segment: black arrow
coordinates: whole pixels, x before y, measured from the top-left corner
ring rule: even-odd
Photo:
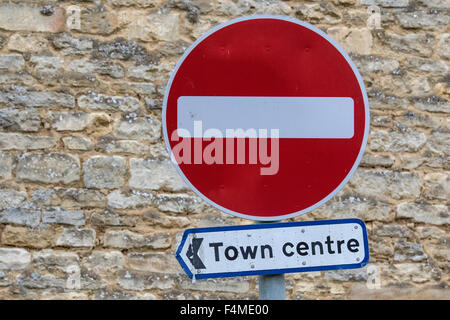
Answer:
[[[193,238],[191,244],[190,244],[186,253],[186,256],[194,267],[196,269],[206,269],[205,265],[203,263],[198,255],[198,252],[202,242],[203,242],[203,238]]]

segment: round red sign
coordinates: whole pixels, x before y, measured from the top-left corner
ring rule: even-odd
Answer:
[[[350,58],[336,42],[323,32],[309,24],[292,18],[265,15],[239,18],[218,26],[199,38],[185,53],[176,66],[167,85],[163,108],[163,126],[165,142],[179,173],[190,187],[204,200],[223,211],[237,216],[254,220],[272,221],[290,218],[310,211],[329,200],[344,186],[358,166],[366,145],[369,129],[369,104],[362,79]]]

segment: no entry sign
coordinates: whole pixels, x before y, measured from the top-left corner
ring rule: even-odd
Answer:
[[[279,16],[252,16],[236,19],[215,28],[198,39],[185,53],[176,66],[167,86],[163,107],[164,138],[179,173],[193,190],[207,202],[225,212],[249,219],[271,221],[289,218],[311,211],[335,195],[348,181],[360,162],[367,142],[369,127],[369,106],[362,79],[350,58],[336,42],[319,29],[298,20]]]
[[[365,266],[369,259],[369,252],[366,227],[360,219],[343,219],[341,220],[329,220],[300,222],[261,224],[191,229],[186,230],[177,251],[177,258],[187,275],[191,278],[195,277],[199,279],[205,278],[273,274],[324,270],[358,268]]]

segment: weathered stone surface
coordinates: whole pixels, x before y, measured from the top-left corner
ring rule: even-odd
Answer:
[[[94,229],[86,229],[68,228],[64,228],[60,236],[56,241],[56,246],[80,247],[92,247],[95,245],[96,233]]]
[[[54,245],[57,237],[57,232],[54,228],[50,227],[30,228],[7,225],[2,233],[1,238],[2,243],[13,246],[24,247],[29,247],[33,248],[40,249],[51,247]]]
[[[405,154],[400,156],[396,167],[409,170],[416,169],[421,167],[438,168],[442,169],[443,168],[447,170],[450,169],[450,164],[448,156],[440,155],[436,155],[428,151],[424,153],[424,156],[418,156],[414,154]]]
[[[50,112],[48,116],[51,127],[57,131],[81,131],[85,129],[91,122],[92,118],[91,114],[83,112]]]
[[[164,65],[160,64],[156,65],[150,64],[152,65],[145,65],[133,66],[128,69],[128,74],[130,78],[139,80],[156,81],[160,81],[167,82],[174,67],[174,65]]]
[[[5,71],[12,72],[17,71],[23,69],[25,62],[21,54],[0,54],[0,71],[5,72]]]
[[[151,158],[152,158],[160,160],[169,160],[170,158],[169,154],[165,146],[166,145],[164,145],[160,143],[155,143],[157,144],[153,144],[150,146],[150,150]]]
[[[399,51],[404,53],[416,55],[422,57],[430,57],[433,52],[433,47],[435,43],[435,38],[432,34],[424,33],[412,33],[404,35],[394,34],[385,34],[383,33],[381,37],[382,41],[389,46],[394,50]]]
[[[441,35],[441,36],[437,46],[437,51],[441,58],[446,59],[450,59],[450,48],[449,50],[450,44],[450,33],[445,33]]]
[[[413,234],[412,230],[405,226],[401,225],[383,225],[373,230],[373,234],[380,237],[388,237],[399,238],[412,239],[414,236],[414,232]]]
[[[419,198],[422,184],[420,176],[415,173],[407,172],[366,170],[357,170],[353,177],[350,179],[349,184],[358,194],[368,197],[376,196],[378,198],[383,199],[387,199],[391,198],[396,199],[401,199],[410,198],[414,199]]]
[[[23,180],[35,182],[54,183],[62,183],[66,184],[80,180],[80,163],[78,157],[70,154],[53,152],[54,153],[41,153],[33,152],[31,153],[26,153],[19,157],[17,167],[17,178]]]
[[[145,236],[141,234],[135,233],[127,230],[121,231],[108,230],[105,234],[104,241],[104,246],[109,247],[125,249],[138,248],[144,248],[161,249],[170,247],[171,243],[171,239],[170,235],[161,233]]]
[[[374,72],[389,73],[399,68],[399,63],[397,60],[386,58],[381,56],[365,55],[357,55],[351,58],[355,63],[357,67],[359,72],[363,75],[368,74]]]
[[[14,108],[9,108],[5,109],[0,109],[0,129],[7,131],[17,131],[32,132],[36,132],[40,129],[41,121],[39,114],[33,109],[23,110],[18,109]]]
[[[167,255],[166,253],[156,252],[130,252],[128,255],[128,262],[130,266],[133,270],[139,270],[143,271],[163,273],[170,274],[177,274],[179,271],[179,265],[174,255]]]
[[[371,53],[373,40],[372,35],[370,30],[366,28],[354,29],[350,29],[346,27],[334,27],[327,29],[327,33],[334,39],[348,52],[366,55]]]
[[[405,261],[409,260],[414,261],[419,261],[426,260],[427,256],[423,250],[423,245],[418,243],[404,241],[402,240],[395,243],[394,250],[394,261]]]
[[[82,21],[80,31],[86,33],[95,34],[108,35],[114,32],[117,28],[117,16],[115,12],[103,6],[99,6],[95,7],[83,8],[80,15],[80,21]]]
[[[143,217],[146,222],[147,223],[151,225],[159,225],[167,228],[171,228],[175,227],[184,228],[186,227],[190,224],[190,220],[188,218],[180,216],[178,217],[174,217],[167,215],[164,214],[155,210],[149,210],[145,212],[144,211]]]
[[[59,199],[58,205],[64,208],[70,208],[81,207],[85,208],[104,207],[106,204],[106,197],[100,192],[96,190],[84,189],[78,189],[73,188],[69,189],[57,189],[57,195]]]
[[[33,53],[40,52],[47,48],[48,40],[34,33],[24,34],[14,33],[9,39],[7,46],[9,50],[13,51]]]
[[[430,173],[424,176],[424,196],[428,199],[432,200],[434,199],[438,199],[446,201],[450,198],[450,177],[448,173],[434,172],[436,173]]]
[[[409,0],[360,0],[360,4],[363,5],[369,6],[373,5],[385,7],[407,7],[409,4]]]
[[[47,136],[34,136],[15,133],[0,133],[0,150],[27,150],[46,149],[54,147],[58,141],[55,138]]]
[[[313,213],[316,218],[323,219],[335,219],[350,218],[354,217],[362,219],[364,221],[383,221],[388,222],[393,220],[393,215],[390,214],[393,209],[389,203],[377,200],[372,197],[345,195],[341,195],[339,194],[322,206],[316,209]]]
[[[59,224],[72,225],[77,226],[81,226],[85,224],[85,216],[83,211],[79,210],[66,210],[56,207],[52,207],[46,209],[42,211],[42,223]]]
[[[12,178],[12,172],[14,165],[14,161],[15,159],[11,154],[3,152],[0,152],[0,178],[7,179],[8,179]]]
[[[396,158],[390,155],[377,155],[366,152],[365,152],[361,161],[360,165],[363,167],[387,167],[385,168],[391,167],[394,163]]]
[[[372,151],[397,152],[416,152],[420,150],[424,145],[427,139],[425,134],[421,132],[415,130],[399,131],[391,131],[379,130],[377,131],[372,131],[370,138],[369,146]]]
[[[76,38],[72,37],[69,33],[61,33],[52,38],[52,42],[55,48],[61,49],[60,53],[63,55],[82,55],[87,54],[92,52],[94,46],[94,42],[92,39]]]
[[[188,214],[193,213],[201,213],[209,208],[207,204],[202,200],[199,197],[185,194],[168,194],[158,194],[156,199],[155,204],[159,210],[168,212]]]
[[[448,242],[448,241],[440,243],[434,244],[431,243],[425,244],[425,251],[429,254],[431,258],[441,265],[447,265],[450,260],[450,246]]]
[[[156,295],[149,293],[139,293],[126,291],[124,290],[115,289],[113,290],[101,290],[95,294],[95,299],[100,300],[153,300],[157,300],[157,299]]]
[[[70,150],[75,150],[88,151],[92,149],[92,143],[90,139],[82,137],[70,136],[71,137],[66,137],[62,138],[65,148],[69,149]]]
[[[106,110],[128,112],[133,112],[137,111],[140,107],[139,100],[133,97],[111,96],[104,95],[89,91],[87,95],[80,96],[78,99],[78,104],[80,108],[92,110]]]
[[[400,285],[408,283],[415,284],[425,283],[431,280],[439,280],[441,276],[441,272],[434,266],[425,261],[422,262],[404,262],[391,264],[386,266],[382,265],[382,276],[388,278],[387,280],[391,283],[396,283]]]
[[[99,60],[94,60],[80,59],[78,60],[72,60],[68,67],[71,71],[86,75],[98,74],[101,75],[108,75],[114,78],[124,78],[124,72],[123,68],[120,64],[112,63],[107,61]]]
[[[428,96],[430,97],[417,98],[414,102],[414,107],[421,110],[432,112],[445,112],[450,113],[450,104],[448,101],[436,96]]]
[[[431,83],[427,78],[423,77],[416,77],[408,75],[404,75],[396,74],[398,71],[394,71],[392,74],[381,77],[378,79],[376,84],[379,89],[387,93],[392,95],[397,94],[401,96],[421,96],[430,94],[432,91]]]
[[[103,226],[113,226],[134,227],[137,223],[138,217],[134,215],[121,215],[107,209],[101,212],[94,212],[91,216],[90,222],[92,225]]]
[[[450,224],[450,218],[447,205],[439,205],[431,204],[424,202],[402,202],[397,207],[397,218],[412,218],[413,221],[419,222],[423,222],[428,224],[441,225]]]
[[[12,283],[8,278],[8,273],[4,271],[0,271],[0,287],[6,287],[12,284]]]
[[[124,26],[123,35],[131,39],[136,39],[144,41],[151,41],[155,39],[166,41],[173,41],[179,39],[179,14],[172,13],[168,14],[160,13],[152,13],[148,15],[143,15],[135,11],[121,12],[119,16],[119,25]]]
[[[120,187],[124,185],[125,181],[124,177],[127,171],[124,158],[117,156],[95,156],[90,158],[83,163],[84,173],[84,183],[87,188],[96,188],[100,189],[104,188],[108,189],[112,189]]]
[[[67,252],[60,250],[43,249],[43,250],[34,252],[32,261],[33,267],[39,270],[57,271],[61,271],[65,272],[72,266],[79,266],[79,262],[80,260],[77,254],[73,252]]]
[[[24,191],[19,191],[14,189],[6,188],[0,188],[0,210],[6,208],[14,208],[18,206],[22,203],[27,199],[27,193]]]
[[[120,139],[150,140],[150,142],[154,142],[158,140],[161,136],[161,123],[159,120],[148,117],[149,118],[138,118],[135,113],[131,113],[124,116],[124,119],[121,119],[117,125],[114,131],[114,136]]]
[[[11,248],[0,248],[0,270],[21,270],[27,268],[31,261],[31,256],[29,252],[23,249]]]
[[[236,279],[231,280],[229,279],[225,280],[221,279],[216,281],[215,283],[205,280],[198,280],[194,283],[189,279],[184,279],[181,284],[181,287],[186,290],[212,291],[215,292],[224,292],[245,293],[250,289],[250,285],[248,280]]]
[[[35,227],[39,224],[41,217],[41,212],[37,210],[32,210],[17,208],[7,208],[0,213],[0,223],[6,223],[10,224],[23,225],[31,227]]]
[[[123,268],[125,264],[125,259],[123,255],[120,251],[105,251],[95,250],[88,256],[82,260],[82,265],[89,270],[96,272],[103,272],[107,273],[112,272],[119,270]]]
[[[376,91],[369,91],[368,96],[371,110],[372,109],[393,110],[397,110],[406,109],[409,103],[407,99],[401,98],[394,95],[391,95],[384,92]]]
[[[412,70],[418,72],[425,72],[429,73],[433,75],[443,75],[447,73],[448,72],[448,68],[445,62],[443,61],[436,61],[428,59],[410,58],[412,59],[406,59],[405,61],[405,65],[409,68],[407,69]]]
[[[395,117],[395,120],[399,121],[400,126],[417,127],[434,128],[444,124],[445,120],[437,117],[433,117],[423,113],[413,112],[405,112],[400,115]],[[404,131],[405,135],[412,134],[417,136],[419,132],[409,130],[405,132]]]
[[[66,286],[66,281],[64,278],[58,277],[52,274],[40,274],[36,272],[32,272],[28,271],[21,274],[17,276],[17,281],[20,286],[25,288],[32,289],[56,289],[63,290]]]
[[[420,239],[440,239],[445,237],[446,233],[445,231],[437,227],[431,226],[417,226],[416,230]]]
[[[214,5],[213,0],[192,0],[188,1],[180,0],[170,0],[169,3],[170,6],[176,8],[189,12],[192,11],[193,7],[199,10],[199,13],[206,13],[210,12],[213,8]]]
[[[427,143],[427,145],[431,151],[440,154],[449,155],[450,153],[450,146],[448,142],[450,138],[450,133],[448,132],[443,131],[439,130],[435,130],[429,137]]]
[[[316,3],[314,4],[301,4],[295,7],[295,14],[299,19],[315,24],[321,22],[325,22],[333,25],[341,22],[342,16],[338,10],[330,3]],[[287,12],[280,12],[277,14],[285,14],[289,13],[290,9],[287,5],[283,8],[277,8]],[[273,2],[273,4],[285,4],[282,2],[277,2]],[[264,14],[265,8],[261,8]]]
[[[175,283],[173,278],[168,276],[164,273],[156,273],[143,271],[127,270],[120,270],[117,277],[116,281],[122,288],[130,290],[142,290],[157,289],[166,290],[173,287]]]
[[[149,206],[154,202],[155,196],[152,194],[136,191],[132,192],[128,194],[125,194],[118,190],[115,190],[108,195],[108,206],[112,208],[119,209],[133,209],[138,207]]]
[[[4,4],[0,4],[0,28],[12,31],[19,31],[23,30],[25,31],[48,32],[59,32],[65,29],[65,12],[63,8],[55,8],[54,12],[50,15],[42,15],[39,7],[34,7],[22,5]]]
[[[164,161],[148,159],[140,159],[132,158],[130,161],[130,173],[129,186],[132,188],[138,189],[161,190],[159,189],[177,191],[186,190],[187,186],[181,178],[171,162],[167,160]]]
[[[372,236],[370,242],[369,250],[370,254],[370,256],[376,256],[381,258],[392,259],[392,258],[394,254],[394,245],[390,239],[383,237],[378,237]]]
[[[58,188],[56,189],[37,189],[32,194],[33,203],[39,206],[59,206],[66,209],[69,208],[80,208],[106,207],[106,197],[100,192],[96,190],[71,188],[67,189],[63,188]]]
[[[111,41],[107,41],[99,43],[95,46],[94,57],[100,59],[118,59],[127,61],[128,60],[136,61],[140,64],[151,64],[159,62],[159,55],[152,52],[147,51],[145,47],[137,42],[132,40],[127,40],[123,38],[119,37]]]
[[[36,91],[28,91],[27,89],[19,87],[14,87],[12,90],[0,91],[0,105],[20,106],[31,107],[58,107],[73,108],[75,105],[75,100],[73,96],[65,93],[54,92]]]
[[[357,269],[351,270],[353,269],[345,270],[338,270],[326,271],[325,274],[325,280],[340,281],[348,282],[349,281],[353,282],[364,281],[364,282],[368,280],[368,274],[366,269],[362,269]]]
[[[123,94],[149,95],[153,94],[156,92],[155,85],[151,83],[147,82],[118,82],[120,83],[115,83],[111,85],[111,88],[117,92]]]
[[[136,5],[140,7],[152,7],[156,5],[160,1],[156,0],[107,0],[107,4],[108,3],[115,6],[123,6],[127,7],[130,6],[134,6]]]
[[[114,140],[114,138],[109,136],[110,137],[104,137],[100,138],[98,143],[95,146],[95,150],[103,152],[110,154],[111,153],[124,153],[138,155],[142,156],[150,153],[150,147],[148,143],[144,143],[133,140]]]
[[[50,56],[43,56],[33,55],[30,59],[30,61],[33,66],[33,73],[38,79],[42,79],[46,81],[50,78],[59,78],[64,70],[63,63],[58,57]]]
[[[444,26],[448,24],[450,19],[448,15],[443,14],[439,14],[437,10],[435,11],[416,11],[409,13],[401,13],[397,14],[397,18],[399,23],[403,28],[408,29],[422,29],[427,30]]]
[[[450,299],[450,294],[447,288],[435,286],[420,287],[410,286],[384,286],[377,290],[370,289],[365,285],[353,285],[350,290],[349,299],[361,300],[407,300],[411,299],[418,300],[446,300]]]
[[[30,73],[26,71],[21,71],[17,72],[14,72],[0,73],[0,85],[24,86],[33,86],[37,84],[39,82],[33,77],[32,77]],[[10,103],[7,105],[1,102],[0,106],[12,106],[15,104]],[[1,94],[1,88],[0,90],[0,96]]]

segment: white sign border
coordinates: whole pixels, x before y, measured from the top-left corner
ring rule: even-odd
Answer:
[[[166,124],[166,115],[168,98],[172,83],[181,65],[195,47],[213,33],[223,28],[236,23],[249,20],[264,19],[272,19],[288,21],[302,26],[309,29],[323,37],[335,47],[347,61],[356,77],[362,93],[365,109],[365,129],[363,139],[359,153],[353,166],[347,175],[339,185],[330,193],[320,201],[311,206],[300,211],[285,215],[273,216],[253,216],[233,211],[222,206],[214,202],[201,193],[187,178],[177,164],[174,164],[178,172],[189,187],[206,202],[216,208],[224,212],[240,218],[259,221],[278,221],[282,219],[289,219],[309,212],[317,208],[329,200],[345,186],[356,170],[363,156],[367,143],[370,127],[370,114],[369,103],[363,80],[355,65],[349,56],[338,43],[323,31],[306,22],[290,17],[278,15],[251,15],[233,19],[227,22],[221,24],[211,29],[196,40],[184,53],[177,63],[173,71],[166,87],[163,103],[162,118],[164,139],[169,155],[172,154],[169,141]]]

